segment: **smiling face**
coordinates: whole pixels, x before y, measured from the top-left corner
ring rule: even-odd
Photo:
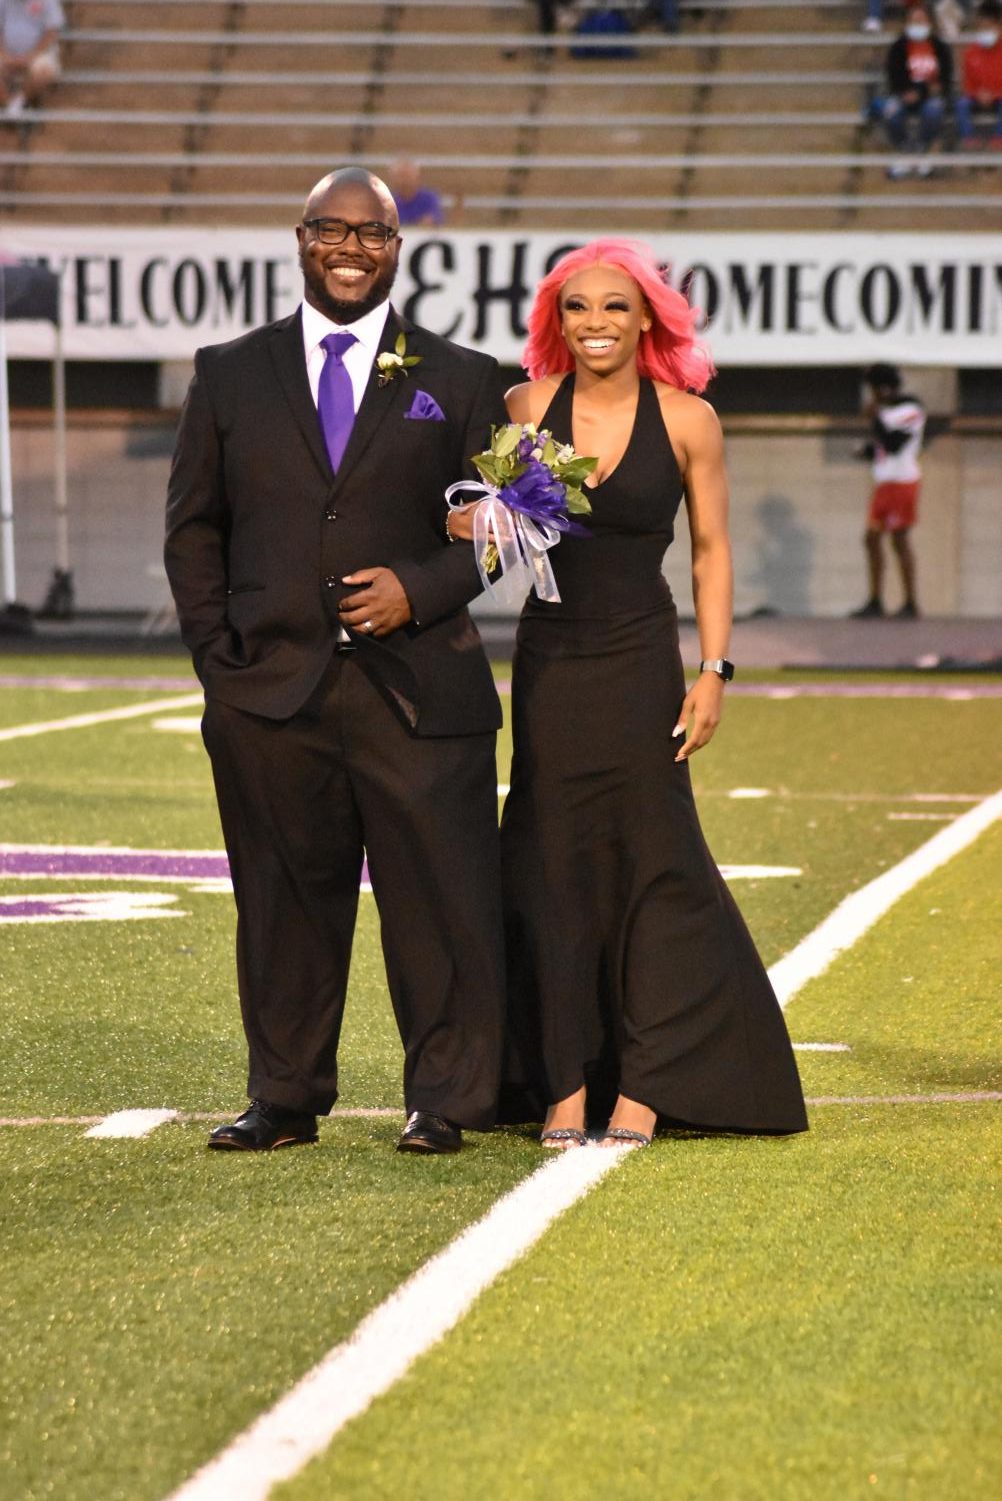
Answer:
[[[383,248],[364,247],[353,232],[339,245],[324,244],[306,222],[314,219],[339,220],[351,225],[381,224],[397,230],[398,216],[392,197],[380,180],[336,175],[319,183],[308,198],[297,233],[300,265],[304,276],[305,301],[336,323],[350,324],[386,300],[396,277],[400,238],[391,238]]]
[[[641,334],[652,327],[652,315],[639,286],[627,273],[613,266],[597,264],[575,274],[561,286],[559,300],[562,332],[575,362],[596,374],[613,374],[634,360]]]

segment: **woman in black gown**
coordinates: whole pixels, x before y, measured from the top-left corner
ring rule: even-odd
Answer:
[[[564,258],[540,285],[531,318],[525,365],[533,379],[507,393],[510,414],[599,459],[590,488],[589,536],[565,535],[549,554],[561,602],[528,599],[520,620],[513,669],[514,762],[501,824],[510,1007],[508,1063],[500,1119],[545,1121],[542,1144],[558,1149],[584,1144],[586,1126],[607,1123],[603,1143],[646,1145],[660,1122],[708,1130],[789,1133],[807,1126],[799,1079],[780,1008],[746,926],[704,842],[693,799],[687,758],[709,740],[720,717],[731,619],[732,583],[722,439],[715,413],[686,387],[703,388],[713,368],[692,334],[693,314],[682,297],[665,286],[644,246],[601,240]],[[686,692],[675,609],[661,566],[683,495],[689,515],[695,604],[703,663],[695,684]],[[473,518],[454,514],[452,533],[469,536]]]

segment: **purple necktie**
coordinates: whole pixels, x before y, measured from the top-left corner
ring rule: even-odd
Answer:
[[[321,341],[326,357],[320,376],[318,390],[318,411],[322,430],[332,469],[337,472],[350,436],[355,418],[353,394],[351,379],[343,364],[343,354],[357,341],[356,336],[348,332],[340,332],[326,335]]]

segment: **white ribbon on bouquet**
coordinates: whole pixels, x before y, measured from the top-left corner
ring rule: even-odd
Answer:
[[[530,587],[534,587],[537,597],[543,602],[560,603],[560,596],[547,552],[560,541],[561,531],[554,526],[536,521],[524,513],[510,509],[503,501],[497,489],[480,481],[464,480],[452,484],[444,494],[450,509],[459,509],[470,501],[452,498],[462,492],[470,492],[481,501],[474,514],[474,547],[478,568],[485,588],[503,603],[519,605]],[[486,564],[492,545],[498,561],[489,569]]]

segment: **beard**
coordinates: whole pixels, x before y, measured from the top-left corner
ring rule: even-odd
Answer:
[[[398,268],[395,260],[388,262],[380,268],[368,292],[361,299],[341,300],[330,293],[322,275],[314,271],[301,247],[299,255],[299,261],[310,303],[333,322],[343,326],[350,325],[386,301],[394,284]]]

